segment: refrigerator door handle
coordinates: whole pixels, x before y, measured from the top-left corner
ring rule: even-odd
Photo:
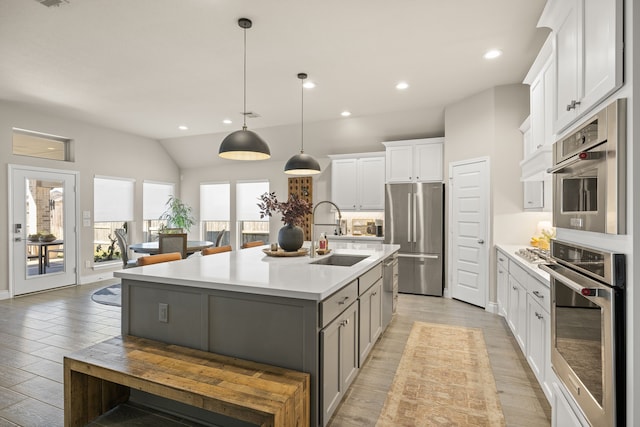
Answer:
[[[398,257],[401,258],[408,258],[427,259],[438,259],[440,255],[424,254],[399,254]]]
[[[407,242],[410,243],[412,242],[411,223],[412,225],[412,204],[411,193],[407,193],[407,212],[408,216],[407,225]]]
[[[418,196],[415,192],[413,195],[414,202],[413,205],[413,243],[416,243],[417,239],[417,235],[416,228],[417,230],[416,223],[416,219],[417,215],[416,212],[418,200]]]

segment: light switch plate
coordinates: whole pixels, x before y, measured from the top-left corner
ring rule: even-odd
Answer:
[[[162,322],[167,323],[168,321],[168,304],[164,303],[159,303],[159,321]]]
[[[83,212],[83,219],[90,219],[91,217],[91,212],[87,210],[86,210],[84,211]]]

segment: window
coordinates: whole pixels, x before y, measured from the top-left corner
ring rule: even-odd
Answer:
[[[167,221],[158,219],[166,209],[166,204],[170,196],[175,195],[174,184],[170,183],[162,183],[145,181],[143,184],[143,240],[146,242],[156,240],[158,231],[163,225],[167,227]]]
[[[135,180],[123,178],[99,177],[95,176],[94,181],[94,263],[108,262],[121,259],[120,249],[115,234],[115,229],[122,228],[127,228],[127,222],[133,220],[134,189]]]
[[[267,242],[269,239],[269,223],[268,218],[260,219],[259,209],[257,205],[262,194],[269,191],[269,181],[260,181],[258,182],[240,182],[236,184],[236,215],[238,224],[239,236],[238,243],[241,245],[247,242],[261,240]]]
[[[54,160],[71,161],[71,140],[67,138],[35,132],[17,128],[13,128],[13,154],[17,155],[41,158]]]
[[[204,240],[216,242],[221,232],[225,233],[221,237],[220,245],[229,245],[230,217],[230,183],[212,183],[210,184],[200,184],[200,213],[202,236]]]

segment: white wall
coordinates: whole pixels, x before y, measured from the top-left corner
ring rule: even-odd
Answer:
[[[132,178],[136,180],[135,220],[132,228],[133,240],[142,239],[142,185],[143,179],[178,183],[179,173],[177,165],[157,141],[55,116],[14,103],[0,101],[0,156],[5,172],[2,179],[4,185],[0,185],[0,199],[6,201],[8,196],[7,172],[8,164],[24,165],[55,169],[79,171],[79,211],[91,211],[93,216],[93,175],[100,175]],[[66,162],[12,155],[12,131],[14,127],[71,138],[74,142],[74,162]],[[98,274],[110,276],[113,269],[96,271],[85,268],[85,260],[93,261],[93,227],[82,227],[81,217],[78,224],[80,243],[78,250],[80,260],[78,265],[81,277],[94,277]],[[4,294],[8,287],[8,254],[0,258],[0,294]],[[2,226],[0,230],[0,240],[6,243],[4,253],[9,254],[8,248],[11,243],[8,234],[8,226]],[[0,209],[0,224],[8,224],[8,209]]]
[[[488,156],[490,164],[490,225],[492,229],[487,242],[492,249],[494,244],[518,244],[526,246],[531,236],[535,233],[538,220],[550,220],[550,212],[523,212],[523,186],[520,180],[520,170],[519,163],[523,155],[522,136],[518,128],[529,113],[529,88],[525,85],[516,84],[491,88],[447,107],[445,111],[445,130],[444,165],[446,171],[452,162]],[[490,249],[490,300],[495,302],[495,251]],[[448,199],[445,204],[449,218]],[[446,233],[448,237],[448,223]]]

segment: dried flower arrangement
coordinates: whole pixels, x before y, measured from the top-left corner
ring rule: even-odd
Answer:
[[[286,202],[278,202],[275,192],[266,192],[260,196],[261,203],[256,204],[260,210],[260,218],[271,217],[273,212],[280,212],[282,216],[282,223],[294,226],[301,225],[305,216],[312,213],[312,205],[305,200],[298,198],[295,194],[291,194]]]

